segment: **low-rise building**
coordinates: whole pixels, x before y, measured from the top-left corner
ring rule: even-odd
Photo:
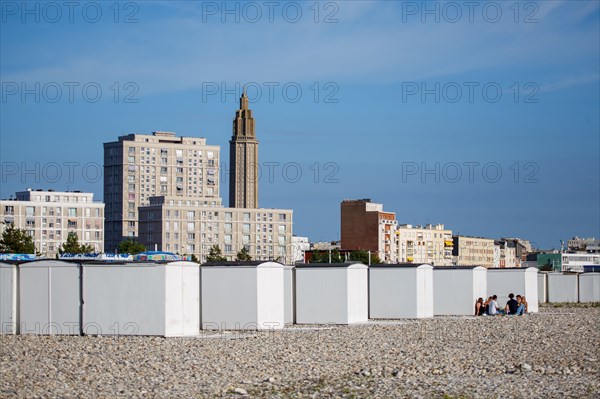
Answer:
[[[399,263],[404,263],[427,264],[438,266],[448,266],[452,265],[452,250],[453,246],[452,231],[444,228],[443,224],[420,226],[414,226],[407,224],[403,224],[398,226],[395,232],[395,236],[397,252],[395,261]]]
[[[308,237],[292,236],[292,263],[299,262],[304,262],[304,252],[310,250],[310,243]]]
[[[575,253],[561,253],[561,271],[584,272],[586,269],[586,267],[592,268],[596,268],[600,267],[600,254],[581,252]]]
[[[12,224],[15,228],[25,229],[33,239],[36,250],[43,257],[55,257],[70,232],[76,233],[80,243],[91,245],[97,253],[104,252],[104,204],[93,200],[93,193],[88,193],[77,191],[31,190],[16,192],[16,199],[0,200],[0,234],[8,224]]]
[[[482,266],[488,268],[494,267],[494,240],[489,238],[455,235],[453,237],[453,262],[455,265],[474,266]]]
[[[597,251],[600,246],[600,241],[594,237],[586,238],[582,238],[575,236],[567,241],[567,246],[569,251],[581,251],[592,252]]]
[[[510,240],[500,239],[502,240],[494,240],[494,257],[493,268],[513,268],[521,266],[521,259],[517,255],[517,245],[514,241]]]
[[[292,253],[292,210],[272,209],[229,208],[219,205],[207,206],[195,198],[155,196],[150,198],[150,205],[139,208],[140,232],[140,240],[147,248],[184,254],[195,254],[201,262],[205,262],[212,245],[218,245],[227,260],[235,260],[237,254],[244,246],[254,260],[277,260],[288,264],[293,262]]]

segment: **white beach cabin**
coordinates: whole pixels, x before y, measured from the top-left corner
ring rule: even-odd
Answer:
[[[294,285],[295,272],[294,267],[285,265],[284,268],[284,320],[286,324],[294,324],[295,303],[294,305],[295,299],[294,291],[295,283]]]
[[[547,303],[548,299],[547,294],[547,272],[539,272],[538,270],[538,276],[537,274],[538,282],[538,303]]]
[[[421,265],[403,264],[392,264],[388,265],[370,265],[369,270],[369,319],[425,318],[433,317],[433,267],[426,264]]]
[[[296,324],[346,324],[368,322],[368,267],[361,263],[317,264],[296,265],[295,293],[296,297]]]
[[[251,261],[249,262],[228,262],[206,263],[201,266],[201,313],[202,329],[211,330],[259,330],[282,329],[285,325],[284,265],[270,261]]]
[[[578,302],[579,297],[578,290],[578,277],[577,273],[568,273],[554,272],[552,273],[548,273],[547,277],[548,283],[548,302],[552,303],[573,302]]]
[[[509,299],[508,297],[509,293],[524,295],[527,301],[528,308],[528,312],[538,312],[539,308],[538,287],[538,269],[533,266],[528,268],[494,268],[487,269],[487,292],[491,295],[495,294],[499,297],[497,301],[500,307],[504,307]]]
[[[486,299],[487,292],[487,279],[486,277],[487,269],[480,266],[436,266],[433,270],[434,308],[434,315],[474,315],[475,303],[479,297]]]
[[[18,304],[19,330],[20,334],[36,334],[79,335],[81,331],[81,267],[80,263],[54,260],[39,260],[18,264],[19,294]]]
[[[155,262],[113,263],[87,263],[83,265],[83,333],[91,335],[116,335],[173,336],[195,336],[200,334],[200,319],[199,264],[187,261]]]
[[[13,264],[0,262],[0,335],[5,334],[16,334],[18,330],[17,307],[17,267]]]
[[[579,302],[600,302],[600,273],[594,272],[585,273],[579,274]]]

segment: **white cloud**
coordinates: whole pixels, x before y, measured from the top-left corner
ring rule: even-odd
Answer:
[[[498,24],[480,23],[398,23],[398,10],[387,3],[375,7],[373,2],[341,2],[338,24],[315,24],[309,19],[296,24],[282,23],[242,23],[238,24],[202,23],[197,6],[177,2],[167,5],[151,4],[167,15],[153,20],[142,20],[134,28],[113,36],[80,37],[80,49],[56,47],[55,51],[64,61],[58,65],[38,66],[4,74],[4,81],[135,81],[140,85],[140,95],[201,87],[203,82],[338,81],[377,82],[382,83],[435,78],[491,68],[515,69],[539,66],[543,69],[566,68],[589,58],[590,43],[598,43],[597,30],[580,28],[576,23],[565,26],[566,22],[581,18],[582,10],[561,2],[542,2],[538,16],[538,24],[515,24],[510,18]],[[33,52],[38,44],[30,41],[27,45]],[[598,8],[587,7],[584,16]]]

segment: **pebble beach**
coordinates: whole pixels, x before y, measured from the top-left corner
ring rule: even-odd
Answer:
[[[248,397],[281,398],[562,398],[600,398],[600,306],[543,306],[539,313],[518,317],[440,317],[418,320],[373,321],[366,324],[349,326],[291,326],[276,332],[212,332],[189,338],[168,338],[121,336],[0,336],[0,398],[63,397],[165,397],[233,398]]]

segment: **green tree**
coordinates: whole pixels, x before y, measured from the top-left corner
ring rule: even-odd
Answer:
[[[221,250],[219,246],[219,245],[214,244],[216,245],[211,246],[210,251],[209,249],[209,254],[206,258],[207,262],[222,262],[228,260],[222,254]]]
[[[85,254],[94,252],[94,248],[90,245],[86,244],[80,245],[79,243],[77,234],[74,232],[69,232],[66,241],[58,251],[62,254],[66,253],[75,254]]]
[[[199,260],[195,254],[191,254],[191,261],[197,263],[199,263]]]
[[[335,249],[331,251],[331,263],[343,263],[343,260],[339,251],[336,247]]]
[[[142,244],[130,238],[127,238],[129,239],[124,240],[119,244],[118,249],[119,253],[124,253],[134,255],[146,251],[146,247]]]
[[[349,260],[353,261],[360,262],[366,265],[369,265],[369,255],[368,251],[362,250],[358,250],[356,251],[352,251],[349,256]],[[377,254],[372,252],[371,255],[371,260],[370,264],[378,264],[382,263]]]
[[[0,239],[0,253],[10,253],[33,254],[35,253],[35,247],[32,237],[28,235],[25,229],[21,229],[15,228],[13,224],[9,224],[4,230]]]
[[[236,261],[250,261],[253,259],[245,246],[237,253],[236,257]]]
[[[325,256],[321,251],[317,250],[313,250],[309,263],[328,263],[328,260],[325,260]]]

